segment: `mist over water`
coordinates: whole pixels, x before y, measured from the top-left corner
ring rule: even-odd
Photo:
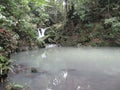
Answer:
[[[22,52],[17,54],[13,54],[11,57],[12,62],[13,61],[17,61],[12,64],[15,64],[20,67],[17,67],[18,73],[14,74],[13,73],[9,73],[9,78],[11,82],[15,82],[19,84],[25,85],[29,87],[29,90],[120,90],[120,84],[119,86],[120,80],[120,48],[60,48],[55,47],[53,48],[49,48],[31,51]],[[36,68],[37,72],[32,74],[31,69],[32,68]]]

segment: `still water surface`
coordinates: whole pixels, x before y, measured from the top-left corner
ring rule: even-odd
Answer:
[[[11,61],[16,61],[12,64],[16,67],[15,73],[9,73],[9,78],[10,82],[13,82],[24,85],[29,87],[29,89],[27,90],[120,90],[120,48],[60,48],[55,47],[53,48],[49,48],[31,51],[22,52],[17,54],[13,54],[11,57]],[[35,72],[31,72],[31,71],[35,69]]]

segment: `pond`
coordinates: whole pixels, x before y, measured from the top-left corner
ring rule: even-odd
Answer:
[[[52,48],[49,48],[31,51],[22,52],[20,53],[14,54],[11,56],[11,60],[14,61],[13,65],[15,68],[14,73],[10,72],[8,78],[10,82],[13,82],[24,85],[28,87],[28,90],[120,90],[120,48],[69,48],[56,47]]]

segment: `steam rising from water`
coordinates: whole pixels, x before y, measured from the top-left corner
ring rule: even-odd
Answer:
[[[23,52],[15,55],[12,55],[11,59],[17,60],[16,64],[21,65],[23,65],[22,69],[25,69],[25,72],[21,72],[15,75],[11,74],[9,74],[10,79],[14,82],[16,82],[22,84],[27,83],[27,84],[30,88],[30,90],[118,90],[120,89],[119,84],[120,80],[119,75],[120,77],[120,48],[60,48],[54,47],[56,48],[48,48],[39,50]],[[39,71],[36,73],[31,73],[30,68],[33,67],[37,69]]]

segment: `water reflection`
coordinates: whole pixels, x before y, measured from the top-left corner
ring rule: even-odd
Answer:
[[[45,51],[41,56],[43,59],[47,57]]]
[[[66,79],[68,75],[68,72],[67,71],[63,71],[62,74],[63,78]]]
[[[19,73],[13,74],[14,73],[9,73],[9,79],[13,82],[29,86],[29,90],[120,90],[120,85],[119,87],[120,80],[119,75],[120,77],[120,48],[59,48],[55,47],[53,48],[49,48],[38,50],[28,52],[24,52],[16,54],[11,57],[12,60],[16,60],[15,64],[21,65]],[[32,67],[36,68],[37,72],[32,74],[31,69]]]
[[[78,85],[77,90],[80,90],[81,87],[79,86]]]

